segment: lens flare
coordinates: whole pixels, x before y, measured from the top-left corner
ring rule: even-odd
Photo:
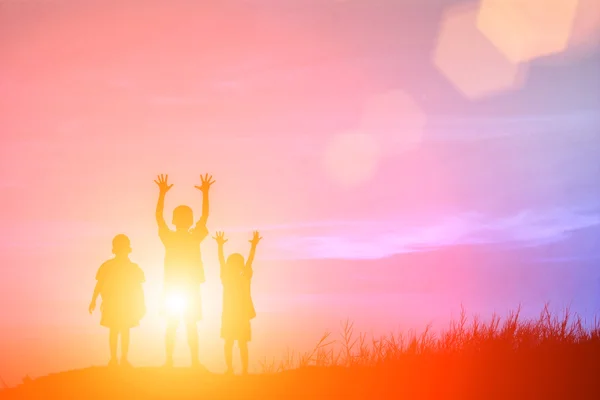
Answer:
[[[514,63],[527,62],[535,59],[564,51],[568,45],[578,7],[578,0],[482,0],[477,23],[480,30],[500,51]]]
[[[362,129],[380,139],[381,143],[385,148],[386,153],[401,153],[416,148],[421,144],[423,131],[426,121],[426,116],[414,99],[406,92],[399,90],[392,90],[385,92],[379,93],[368,98],[364,104],[362,118]]]
[[[519,89],[524,83],[528,71],[527,64],[520,64],[514,63],[504,56],[499,49],[478,30],[477,23],[478,7],[470,4],[460,5],[448,8],[444,14],[433,58],[434,65],[447,78],[449,82],[467,98],[471,100],[477,100],[503,92]]]
[[[371,135],[356,131],[342,133],[332,136],[326,149],[324,161],[326,171],[330,178],[342,186],[351,187],[357,186],[366,181],[373,176],[379,164],[381,151],[378,143]]]

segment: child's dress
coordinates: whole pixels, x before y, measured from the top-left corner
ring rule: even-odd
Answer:
[[[236,340],[242,342],[247,342],[251,340],[251,333],[250,320],[255,318],[256,314],[251,295],[250,287],[253,270],[250,268],[244,270],[224,271],[221,277],[223,288],[223,303],[221,333],[222,338],[228,340]]]
[[[99,268],[96,278],[101,285],[100,294],[102,298],[101,311],[102,315],[100,324],[106,327],[120,329],[124,329],[138,326],[146,311],[142,285],[145,281],[144,273],[138,265],[127,259],[115,259],[106,262]]]

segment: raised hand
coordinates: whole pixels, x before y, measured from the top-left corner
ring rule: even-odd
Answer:
[[[252,239],[248,241],[250,242],[252,246],[256,246],[262,238],[259,233],[258,231],[254,231]]]
[[[225,239],[224,234],[224,232],[216,232],[216,236],[213,236],[213,237],[217,242],[220,245],[222,245],[228,241],[228,239]]]
[[[196,185],[195,188],[203,192],[207,192],[210,188],[211,185],[215,183],[215,182],[212,177],[212,175],[205,174],[204,176],[200,176],[201,181],[201,185]]]
[[[165,194],[170,190],[173,185],[173,184],[169,185],[168,182],[168,174],[166,175],[161,174],[156,178],[158,179],[153,181],[158,185],[161,194]]]
[[[92,300],[89,306],[88,310],[90,314],[92,314],[96,307],[96,301],[94,300]]]

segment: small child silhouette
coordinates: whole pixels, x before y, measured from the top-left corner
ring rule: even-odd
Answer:
[[[112,243],[114,258],[104,263],[98,270],[96,277],[97,281],[89,308],[90,315],[95,309],[98,295],[102,296],[101,311],[101,325],[109,328],[110,361],[108,366],[114,366],[118,364],[117,355],[117,345],[119,333],[121,337],[121,365],[127,367],[131,366],[128,360],[128,355],[130,336],[130,328],[138,326],[146,311],[142,286],[145,281],[145,275],[138,265],[130,261],[129,256],[131,252],[130,241],[126,235],[120,234],[115,237]]]
[[[246,262],[241,254],[237,253],[232,254],[225,260],[223,247],[226,240],[223,232],[217,232],[214,238],[218,244],[218,254],[220,265],[220,274],[223,287],[223,304],[222,315],[221,336],[225,341],[224,351],[227,368],[226,374],[233,374],[232,352],[234,341],[238,342],[242,364],[243,375],[248,373],[248,343],[251,339],[251,333],[250,320],[257,317],[251,295],[251,281],[253,274],[252,265],[257,245],[261,239],[258,232],[254,232],[253,237],[250,241],[251,245],[250,253]]]

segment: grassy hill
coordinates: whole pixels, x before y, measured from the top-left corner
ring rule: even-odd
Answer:
[[[55,374],[27,382],[17,387],[0,392],[0,399],[169,399],[329,399],[334,398],[357,399],[392,398],[437,399],[598,399],[600,394],[598,358],[578,359],[576,364],[559,364],[550,359],[539,358],[535,361],[508,357],[487,361],[471,359],[421,357],[408,360],[395,368],[377,368],[309,367],[280,373],[230,377],[181,369],[167,371],[156,368],[142,368],[129,371],[112,371],[107,368],[92,368]]]
[[[546,308],[536,320],[521,320],[517,311],[502,320],[495,316],[485,323],[475,318],[469,322],[464,314],[445,331],[439,334],[424,333],[420,335],[393,335],[369,339],[364,335],[355,336],[351,324],[347,324],[339,341],[330,341],[326,334],[312,351],[298,356],[291,355],[279,363],[263,364],[264,373],[246,376],[229,376],[184,368],[167,369],[155,368],[113,369],[98,367],[53,374],[33,380],[27,379],[20,385],[0,392],[0,400],[27,399],[257,399],[328,399],[333,398],[356,399],[396,398],[415,399],[600,399],[600,327],[598,323],[590,325],[581,319],[566,312],[560,317],[551,315]]]

